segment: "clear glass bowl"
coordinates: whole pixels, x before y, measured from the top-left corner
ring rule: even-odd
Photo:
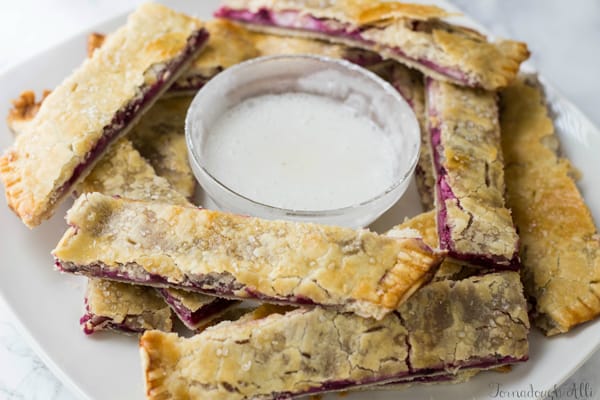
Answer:
[[[222,210],[271,219],[282,219],[354,227],[367,226],[393,205],[406,191],[419,156],[420,146],[420,132],[418,123],[412,109],[391,85],[369,71],[346,61],[311,55],[288,55],[257,58],[237,65],[222,72],[212,79],[196,94],[186,116],[185,131],[190,161],[195,176],[211,200]],[[279,94],[288,92],[303,93],[324,96],[350,105],[363,115],[367,116],[381,128],[392,144],[394,154],[393,178],[385,191],[366,201],[338,209],[310,210],[300,210],[286,209],[255,201],[236,192],[219,181],[203,162],[204,141],[211,133],[211,126],[224,112],[248,98],[268,94]]]

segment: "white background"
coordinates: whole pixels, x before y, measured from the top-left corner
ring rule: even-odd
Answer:
[[[600,0],[453,0],[457,5],[497,35],[519,39],[527,42],[533,53],[532,60],[545,77],[582,110],[596,125],[600,126],[600,10]],[[16,1],[0,0],[0,72],[55,44],[92,25],[133,8],[141,0],[20,0]],[[12,317],[0,301],[0,400],[70,400],[74,398],[46,368],[23,341],[11,322]],[[574,384],[589,383],[594,395],[586,398],[600,400],[600,353],[596,355],[566,383],[564,393]],[[11,268],[10,263],[1,263],[0,268],[0,279],[2,279],[2,268]],[[43,74],[52,65],[40,65],[39,73]],[[23,82],[23,89],[27,89],[27,82]],[[35,293],[23,293],[34,297]],[[1,116],[7,110],[0,110]]]

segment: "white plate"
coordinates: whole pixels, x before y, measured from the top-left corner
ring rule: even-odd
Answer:
[[[63,217],[69,204],[63,205],[54,218],[33,231],[28,230],[7,208],[4,196],[0,194],[0,252],[2,259],[0,282],[0,293],[18,319],[21,330],[33,347],[55,374],[77,394],[84,399],[143,399],[144,391],[136,339],[106,333],[87,337],[81,332],[78,322],[83,310],[84,279],[61,274],[54,270],[50,252],[66,228]],[[517,367],[509,374],[485,373],[462,385],[417,386],[401,392],[375,392],[352,394],[347,399],[369,398],[374,399],[469,399],[488,398],[495,395],[497,384],[505,391],[534,389],[540,391],[548,390],[563,381],[581,365],[600,345],[600,320],[575,329],[572,333],[547,340],[534,330],[531,335],[530,361]],[[564,151],[584,174],[584,178],[579,182],[589,206],[596,217],[600,216],[600,157],[596,154],[600,146],[600,132],[573,106],[550,90],[550,94]],[[10,100],[26,89],[40,90],[55,87],[85,56],[85,35],[79,35],[64,43],[36,56],[23,64],[9,70],[0,79],[0,115],[10,108]],[[420,210],[414,184],[401,201],[373,225],[374,229],[382,231],[403,220],[404,216],[417,214]],[[190,1],[180,0],[165,2],[175,8],[207,19],[218,4],[218,0]],[[92,28],[88,31],[109,32],[124,22],[124,16]],[[5,149],[12,141],[12,136],[4,124],[0,124],[0,148]]]

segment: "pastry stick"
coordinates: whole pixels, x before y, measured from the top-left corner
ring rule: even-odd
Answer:
[[[446,249],[453,258],[491,269],[518,269],[518,239],[509,210],[505,206],[504,195],[505,187],[497,101],[495,93],[465,88],[442,82],[428,79],[426,85],[427,121],[431,139],[436,177],[436,203],[438,232],[441,249]]]
[[[430,248],[420,239],[389,238],[369,231],[304,223],[266,220],[189,207],[113,198],[96,193],[80,196],[66,216],[70,227],[53,252],[58,269],[67,272],[140,284],[180,288],[225,297],[243,299],[252,298],[270,302],[293,304],[319,304],[369,317],[381,318],[393,310],[430,279],[441,261],[443,254]]]
[[[201,50],[209,36],[197,20],[177,13],[161,5],[146,3],[129,17],[127,24],[109,37],[104,45],[77,69],[45,99],[34,119],[17,138],[14,145],[0,158],[0,179],[4,182],[8,204],[28,227],[34,227],[50,216],[61,201],[70,194],[73,186],[84,178],[96,162],[115,141],[126,133],[139,118],[168,87]]]
[[[196,181],[189,165],[184,133],[184,123],[186,113],[192,98],[188,96],[159,99],[141,119],[128,136],[142,156],[149,161],[156,174],[165,178],[173,188],[190,200],[194,196]],[[88,36],[88,58],[105,42],[105,35],[98,33],[93,33]],[[212,34],[202,54],[207,53],[215,39]],[[190,69],[189,67],[183,74],[183,79]],[[183,91],[176,92],[181,95],[188,93]],[[189,92],[193,94],[199,87]],[[169,90],[177,86],[173,84]]]
[[[248,398],[279,399],[393,383],[402,383],[421,380],[447,379],[449,373],[490,368],[527,360],[529,321],[518,273],[507,271],[455,282],[443,281],[430,284],[418,291],[395,312],[378,321],[319,307],[311,309],[300,309],[283,314],[272,314],[262,319],[218,324],[189,339],[157,331],[146,332],[141,338],[140,346],[148,399],[244,399]]]
[[[223,7],[216,12],[215,16],[244,24],[250,29],[271,33],[321,39],[378,52],[382,57],[394,59],[419,70],[428,76],[466,86],[483,88],[491,90],[506,86],[516,76],[520,63],[530,56],[525,43],[510,41],[489,42],[486,37],[473,30],[441,21],[452,14],[438,7],[403,3],[367,0],[312,1],[308,0],[226,0]]]
[[[523,268],[521,273],[526,292],[534,306],[533,320],[548,336],[566,332],[577,325],[593,319],[600,315],[600,236],[587,206],[574,181],[570,161],[557,155],[559,145],[541,85],[534,79],[517,81],[501,93],[502,112],[501,117],[502,143],[506,164],[507,203],[512,210],[514,220],[520,234],[520,254]]]

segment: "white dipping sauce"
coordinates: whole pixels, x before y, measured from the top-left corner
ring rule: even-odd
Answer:
[[[367,117],[359,114],[349,106],[321,96],[302,93],[288,93],[277,95],[264,95],[245,100],[219,117],[212,126],[206,140],[203,155],[207,170],[223,184],[239,194],[258,202],[276,207],[297,210],[328,210],[359,204],[382,193],[392,185],[394,164],[392,144],[381,129]]]

